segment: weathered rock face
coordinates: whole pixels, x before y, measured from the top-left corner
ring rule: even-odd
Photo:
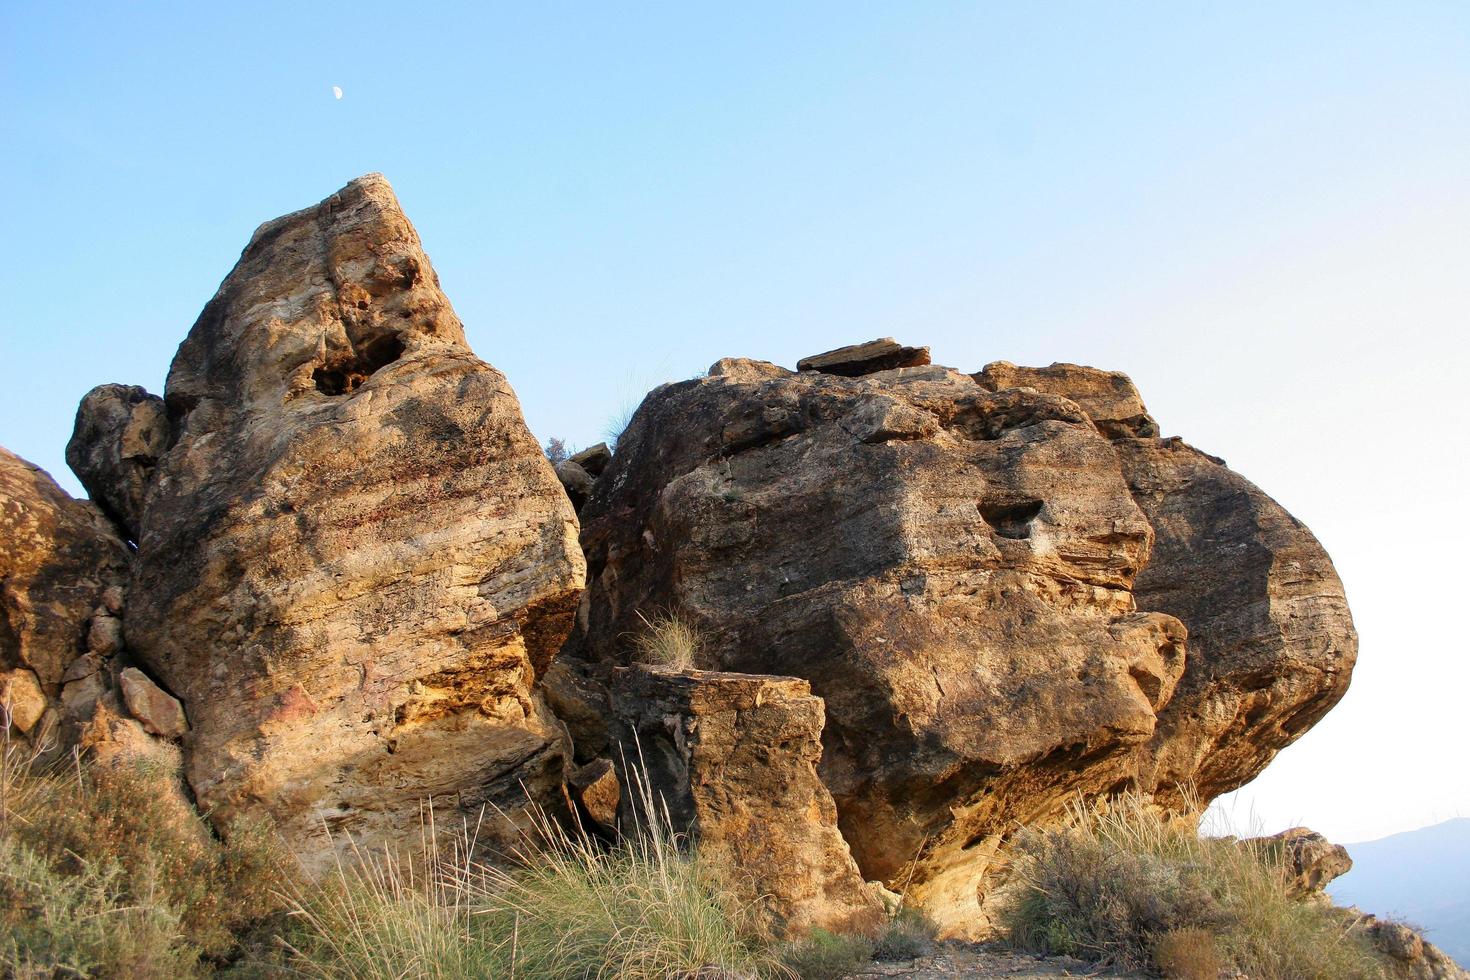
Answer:
[[[533,688],[570,626],[584,576],[574,514],[503,376],[474,355],[410,224],[385,180],[375,175],[354,181],[321,204],[262,225],[179,349],[165,392],[175,442],[153,469],[140,529],[127,641],[187,712],[186,773],[202,809],[227,822],[243,810],[263,809],[310,864],[327,861],[321,828],[333,829],[337,847],[418,839],[420,802],[433,798],[443,826],[491,801],[513,812],[531,796],[545,800],[561,792],[565,738]]]
[[[1139,608],[1175,615],[1189,630],[1189,667],[1164,713],[1139,769],[1143,785],[1169,799],[1176,787],[1191,783],[1206,800],[1235,788],[1259,774],[1275,755],[1319,720],[1346,693],[1358,643],[1343,589],[1327,554],[1307,528],[1222,461],[1174,439],[1157,439],[1158,429],[1129,380],[1123,374],[1070,365],[1031,370],[999,362],[977,376],[983,385],[1021,385],[1075,400],[1109,435],[1131,493],[1156,533],[1152,553],[1133,590]]]
[[[824,706],[802,679],[640,667],[619,671],[612,685],[612,706],[625,768],[622,825],[629,828],[649,819],[637,806],[644,796],[626,766],[640,762],[653,798],[665,804],[675,832],[692,831],[702,849],[723,854],[744,874],[731,883],[739,898],[760,908],[763,927],[775,935],[801,935],[813,929],[873,931],[883,916],[877,891],[865,884],[837,827],[835,806],[817,774]]]
[[[1190,779],[1211,796],[1247,779],[1341,695],[1352,663],[1353,633],[1332,567],[1305,529],[1291,520],[1253,523],[1232,516],[1276,507],[1237,476],[1225,500],[1194,479],[1165,483],[1171,444],[1151,438],[1156,426],[1125,377],[1067,365],[1036,371],[995,365],[977,377],[926,364],[840,376],[789,372],[761,362],[726,360],[703,379],[661,387],[645,399],[581,515],[590,587],[570,652],[593,660],[626,661],[640,612],[677,611],[705,631],[707,656],[723,670],[804,677],[828,705],[821,774],[837,803],[841,828],[865,877],[902,885],[953,934],[978,931],[980,878],[999,838],[1019,825],[1055,817],[1072,793],[1099,794],[1130,785],[1167,796]],[[1208,532],[1210,512],[1230,526],[1231,538]],[[1261,553],[1242,561],[1242,540]]]
[[[73,434],[66,448],[66,460],[97,504],[116,521],[131,541],[137,538],[146,490],[158,458],[167,450],[171,437],[171,428],[163,400],[138,386],[107,384],[96,387],[83,398],[77,413]]]
[[[87,651],[95,611],[107,612],[103,599],[127,579],[130,552],[110,522],[92,504],[72,499],[43,471],[0,448],[0,673],[20,668],[33,675],[36,685],[50,697],[58,696],[67,668]]]

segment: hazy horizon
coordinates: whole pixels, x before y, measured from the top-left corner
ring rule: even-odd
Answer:
[[[62,456],[79,398],[99,382],[137,383],[159,393],[174,350],[259,223],[316,202],[362,172],[382,171],[394,185],[480,355],[508,375],[535,435],[587,445],[654,384],[694,375],[724,355],[793,364],[800,356],[885,335],[932,348],[934,361],[974,372],[990,361],[1083,363],[1128,372],[1164,431],[1223,458],[1313,529],[1338,565],[1362,640],[1358,671],[1345,701],[1222,809],[1269,832],[1304,823],[1338,841],[1365,841],[1470,814],[1470,778],[1460,756],[1470,650],[1446,614],[1459,607],[1452,561],[1470,550],[1463,510],[1467,442],[1458,399],[1470,371],[1470,6],[1451,4],[1158,5],[1037,7],[750,5],[735,11],[628,9],[264,5],[250,10],[102,4],[86,11],[15,5],[0,10],[1,174],[13,191],[1,240],[0,443],[80,491]]]

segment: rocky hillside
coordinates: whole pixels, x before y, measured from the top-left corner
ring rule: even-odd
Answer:
[[[51,754],[112,739],[120,727],[179,744],[187,792],[223,831],[242,816],[267,817],[309,868],[324,868],[350,843],[395,846],[418,841],[426,802],[444,825],[481,818],[486,848],[511,839],[531,807],[617,835],[635,820],[634,766],[645,772],[682,826],[736,857],[773,933],[863,928],[901,891],[953,937],[986,936],[990,882],[1016,829],[1059,820],[1068,801],[1134,790],[1168,808],[1193,791],[1206,800],[1248,781],[1343,697],[1357,645],[1341,582],[1311,532],[1221,460],[1166,437],[1125,375],[1072,365],[1025,369],[1001,361],[972,372],[931,364],[929,350],[882,340],[806,358],[794,370],[757,360],[722,359],[704,376],[651,391],[612,453],[599,446],[553,468],[528,430],[508,379],[476,355],[387,181],[370,174],[315,206],[262,225],[180,346],[161,397],[122,383],[100,386],[82,400],[67,457],[93,498],[71,501],[45,474],[0,454],[0,669],[12,732]],[[655,620],[680,623],[697,642],[693,665],[648,666],[635,642]]]

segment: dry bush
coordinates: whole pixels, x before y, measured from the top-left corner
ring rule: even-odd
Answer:
[[[1170,929],[1156,939],[1153,951],[1153,962],[1168,980],[1216,980],[1224,964],[1219,952],[1215,935],[1209,930],[1193,926]]]
[[[121,759],[103,767],[74,759],[60,768],[39,769],[13,745],[5,745],[0,766],[0,976],[176,977],[199,972],[201,959],[218,960],[235,951],[238,934],[267,917],[278,906],[291,864],[271,833],[260,827],[242,826],[223,843],[180,796],[172,770],[144,759]]]
[[[935,923],[919,910],[904,906],[900,908],[887,924],[877,939],[872,952],[872,958],[879,961],[905,961],[924,955],[932,951],[938,931]]]
[[[1132,969],[1161,968],[1156,955],[1169,934],[1197,931],[1213,937],[1222,962],[1258,980],[1346,980],[1384,976],[1382,960],[1325,904],[1295,899],[1288,892],[1289,871],[1279,853],[1249,843],[1202,837],[1195,831],[1197,813],[1182,819],[1166,819],[1139,796],[1126,795],[1092,808],[1075,804],[1066,828],[1024,832],[1018,839],[1012,882],[1017,886],[1003,915],[1013,944],[1033,951],[1061,953]]]
[[[686,670],[695,668],[701,660],[703,637],[695,625],[675,612],[656,613],[651,619],[639,611],[638,616],[646,628],[634,640],[635,659],[640,663]]]
[[[836,934],[820,929],[815,929],[804,939],[786,945],[782,952],[782,962],[802,980],[838,980],[859,970],[873,958],[875,942],[865,936]]]

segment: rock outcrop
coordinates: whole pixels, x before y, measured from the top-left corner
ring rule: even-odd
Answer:
[[[1153,436],[1158,429],[1125,376],[1063,365],[1037,370],[995,364],[975,377],[923,362],[888,368],[847,354],[832,361],[846,373],[791,372],[763,362],[721,360],[705,378],[660,387],[641,405],[581,514],[590,588],[568,653],[591,661],[626,662],[643,615],[674,611],[703,630],[710,664],[729,671],[804,677],[828,707],[820,774],[834,796],[843,833],[865,878],[901,885],[953,935],[980,932],[982,875],[998,841],[1017,826],[1055,818],[1069,797],[1135,787],[1167,799],[1189,782],[1211,796],[1244,782],[1342,696],[1356,642],[1336,574],[1310,533],[1224,466]]]
[[[640,666],[618,672],[612,684],[613,713],[622,750],[618,761],[623,770],[622,826],[633,827],[650,822],[649,806],[667,814],[675,832],[692,831],[702,851],[722,855],[739,873],[729,884],[739,900],[760,909],[762,928],[775,935],[802,935],[815,928],[846,932],[875,930],[884,913],[876,890],[865,884],[837,827],[834,802],[817,774],[824,707],[804,680]]]
[[[72,499],[44,471],[0,448],[0,672],[24,670],[33,676],[35,685],[49,697],[58,697],[69,666],[88,651],[89,634],[96,630],[98,643],[112,643],[106,627],[93,627],[98,614],[109,617],[108,603],[121,605],[121,584],[127,580],[130,552],[110,522],[90,503]]]
[[[127,642],[187,716],[185,771],[200,806],[225,824],[247,810],[265,812],[312,868],[331,860],[324,827],[337,847],[418,841],[421,803],[432,800],[442,827],[493,803],[513,814],[531,799],[553,805],[561,797],[566,749],[562,730],[533,689],[570,627],[584,578],[575,517],[504,376],[474,355],[409,222],[386,181],[375,175],[355,180],[323,203],[262,225],[177,352],[165,389],[171,444],[151,468],[139,518]],[[110,446],[116,425],[88,425],[79,446]],[[83,453],[105,471],[126,454],[106,448]]]
[[[96,504],[117,521],[129,540],[137,540],[145,493],[158,459],[167,449],[171,439],[171,428],[163,400],[138,386],[107,384],[94,388],[84,396],[77,413],[73,434],[66,448],[66,460]]]

